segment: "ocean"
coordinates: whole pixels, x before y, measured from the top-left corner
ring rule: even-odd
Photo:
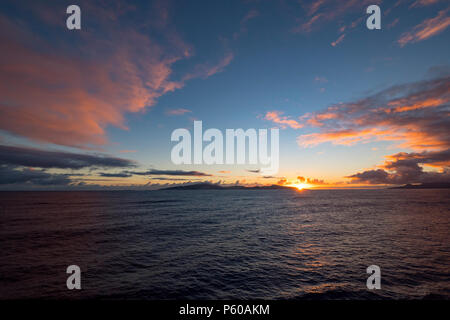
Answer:
[[[54,192],[0,192],[0,299],[223,299],[413,299],[450,298],[450,191],[442,189],[416,190],[384,189],[380,190],[203,190]],[[66,285],[68,265],[78,265],[81,269],[81,290],[68,290]],[[381,268],[381,290],[370,290],[366,287],[367,269],[372,264]]]

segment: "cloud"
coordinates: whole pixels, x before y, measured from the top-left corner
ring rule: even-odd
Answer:
[[[387,28],[390,29],[397,25],[400,19],[399,18],[395,18],[392,22],[387,25]]]
[[[132,175],[132,174],[124,172],[118,173],[105,173],[103,172],[98,174],[102,177],[111,177],[124,178],[131,177]]]
[[[82,148],[102,146],[107,143],[106,128],[111,125],[126,130],[125,115],[129,113],[142,112],[156,103],[158,98],[167,93],[182,88],[187,80],[197,77],[206,78],[224,69],[231,61],[233,55],[229,53],[217,64],[205,64],[191,68],[197,71],[173,80],[173,66],[176,62],[193,56],[193,49],[183,41],[170,22],[170,8],[163,2],[142,4],[139,8],[116,1],[80,1],[80,5],[91,16],[89,27],[86,20],[80,31],[70,32],[61,27],[64,31],[53,34],[50,42],[45,31],[49,24],[60,23],[49,18],[54,8],[41,3],[29,7],[34,19],[20,21],[13,16],[0,15],[0,128],[9,133],[42,142]],[[21,13],[28,6],[17,5],[17,12]],[[36,20],[42,22],[39,28],[35,27]],[[54,11],[55,16],[61,15]]]
[[[260,14],[258,10],[252,9],[247,13],[241,21],[241,24],[244,24],[250,20],[255,18],[259,16]]]
[[[346,0],[342,1],[328,0],[320,0],[316,1],[301,1],[305,14],[305,15],[298,19],[299,23],[292,31],[296,33],[308,33],[331,21],[341,18],[353,12],[364,12],[367,5],[380,3],[382,1],[366,0]]]
[[[307,184],[318,185],[328,185],[328,183],[323,180],[314,178],[307,178],[306,181]]]
[[[205,172],[193,171],[173,170],[159,170],[154,169],[143,172],[128,172],[137,175],[157,175],[178,176],[212,176],[211,174],[203,173]]]
[[[177,109],[172,109],[167,111],[166,114],[171,115],[182,115],[186,113],[191,113],[192,111],[187,109],[181,108]]]
[[[348,176],[346,177],[352,179],[353,184],[354,183],[359,183],[380,184],[391,184],[388,181],[389,174],[385,171],[381,169],[376,169],[378,170],[370,170]]]
[[[135,153],[138,151],[136,150],[119,150],[120,153]]]
[[[365,171],[348,176],[353,183],[386,184],[430,183],[431,182],[450,182],[450,149],[434,152],[410,153],[400,153],[388,156],[388,160],[382,165],[382,169],[370,170]],[[423,166],[427,165],[440,168],[441,172],[429,171],[424,171]]]
[[[223,57],[215,64],[208,63],[200,64],[196,66],[194,71],[190,73],[183,77],[183,82],[187,81],[194,78],[202,78],[204,79],[213,75],[221,72],[230,64],[234,57],[234,55],[231,51],[227,51]]]
[[[68,185],[72,182],[66,174],[54,174],[48,173],[42,170],[21,169],[15,166],[4,165],[0,165],[0,185],[9,185],[24,184],[29,185],[52,186],[63,186]]]
[[[124,167],[134,167],[136,163],[130,160],[102,155],[97,155],[79,154],[57,151],[49,151],[31,148],[11,146],[0,145],[0,164],[31,167],[46,168],[74,169],[91,168]]]
[[[450,151],[450,136],[449,132],[450,124],[449,112],[450,104],[450,76],[440,73],[440,77],[422,81],[393,86],[382,91],[359,100],[330,106],[323,111],[304,115],[300,118],[307,125],[320,131],[301,135],[296,140],[301,147],[310,147],[325,143],[347,146],[375,141],[390,141],[395,142],[397,147],[410,149],[414,151],[407,153],[403,152],[387,156],[387,161],[376,169],[364,171],[348,176],[353,183],[384,184],[395,184],[448,181],[449,177]],[[425,166],[433,170],[427,171]]]
[[[314,79],[315,82],[322,83],[327,83],[328,81],[328,79],[326,77],[316,76]]]
[[[430,152],[426,151],[418,153],[411,153],[401,152],[393,155],[387,156],[388,161],[385,167],[390,168],[392,162],[407,161],[411,161],[433,167],[450,167],[450,149],[440,151],[434,151]]]
[[[318,179],[314,178],[306,178],[302,176],[298,176],[297,179],[297,183],[304,183],[314,185],[327,185],[328,183],[323,180]]]
[[[411,4],[410,8],[420,7],[432,5],[437,3],[443,0],[418,0]]]
[[[342,35],[338,37],[339,38],[330,44],[334,47],[336,46],[341,42],[342,42],[345,36],[345,34],[342,34]]]
[[[297,121],[289,118],[285,116],[281,116],[283,113],[279,111],[268,111],[263,119],[270,121],[280,125],[283,129],[290,127],[295,129],[299,129],[303,127],[304,126]]]
[[[0,53],[1,57],[0,70],[0,94],[2,98],[0,102],[0,128],[14,134],[45,142],[78,147],[88,144],[101,145],[106,143],[105,126],[112,125],[125,129],[124,113],[142,111],[145,107],[153,105],[159,96],[181,87],[180,83],[170,81],[171,65],[183,56],[176,54],[167,54],[162,47],[147,37],[133,30],[118,30],[113,28],[114,33],[102,41],[87,34],[81,44],[92,52],[92,58],[82,54],[73,56],[62,52],[59,48],[37,50],[30,43],[29,37],[35,36],[38,47],[45,48],[49,47],[43,38],[36,34],[26,35],[3,16],[0,19]]]
[[[247,33],[247,22],[259,16],[260,14],[258,10],[252,9],[243,17],[240,23],[240,29],[239,31],[234,33],[233,35],[233,39],[235,40],[239,38],[242,35],[246,33]]]
[[[418,25],[414,27],[412,31],[402,34],[398,41],[399,45],[402,47],[409,43],[413,43],[425,40],[438,34],[444,31],[450,24],[450,16],[448,16],[449,9],[445,9],[440,11],[436,17],[431,18],[427,19]]]
[[[175,178],[159,177],[152,177],[151,180],[166,181],[187,181],[192,182],[192,180],[194,180],[198,181],[194,178]]]
[[[400,147],[410,148],[415,150],[438,149],[447,148],[450,144],[450,137],[448,133],[450,122],[448,115],[450,96],[450,76],[412,83],[394,86],[378,93],[356,101],[334,105],[321,112],[305,115],[302,119],[309,125],[320,129],[319,132],[301,135],[297,139],[298,144],[303,147],[309,147],[328,142],[338,145],[350,145],[375,141],[394,141],[400,143]]]

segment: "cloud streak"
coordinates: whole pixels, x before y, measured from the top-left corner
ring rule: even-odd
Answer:
[[[412,31],[404,33],[401,36],[398,40],[398,44],[402,47],[409,43],[413,43],[425,40],[438,34],[444,31],[450,24],[449,8],[445,10],[441,10],[436,17],[431,18],[427,19],[415,27],[414,27]]]
[[[341,34],[343,35],[339,36],[337,40],[331,43],[331,46],[335,47],[336,46],[343,41],[343,40],[345,36],[345,34]]]
[[[211,174],[203,173],[205,172],[194,171],[174,170],[159,170],[154,169],[143,172],[127,172],[136,175],[154,175],[175,176],[212,176]]]
[[[324,111],[307,115],[304,119],[309,126],[320,128],[319,132],[302,135],[298,137],[297,142],[302,147],[309,147],[328,142],[337,145],[350,145],[374,141],[397,141],[400,147],[410,148],[416,150],[444,149],[450,145],[450,138],[448,130],[450,124],[448,114],[450,95],[450,76],[445,76],[440,78],[401,85],[394,86],[376,94],[357,101],[334,105]]]
[[[317,1],[301,2],[305,13],[304,17],[298,19],[299,23],[293,30],[294,33],[309,33],[319,28],[323,25],[329,22],[340,18],[352,12],[364,12],[365,7],[370,4],[376,4],[381,1],[367,0],[347,0],[343,1],[327,0],[319,0]]]
[[[157,98],[166,93],[181,87],[181,83],[170,81],[171,65],[182,57],[181,48],[171,48],[171,52],[142,34],[130,29],[120,30],[111,26],[112,35],[103,41],[98,41],[90,33],[81,38],[82,46],[89,48],[93,53],[91,57],[82,52],[75,57],[59,48],[48,48],[43,36],[22,30],[16,25],[5,17],[0,16],[0,52],[1,57],[0,70],[0,127],[8,132],[40,141],[70,146],[81,147],[88,144],[101,145],[106,143],[105,129],[109,124],[125,129],[124,116],[125,112],[138,112],[155,103]],[[33,36],[38,47],[49,49],[37,51],[30,43]]]
[[[172,109],[167,111],[166,114],[169,115],[175,116],[179,115],[183,115],[187,113],[191,113],[193,111],[183,108],[180,108],[176,109]]]
[[[135,162],[130,160],[102,155],[96,155],[80,154],[57,151],[49,151],[32,148],[0,145],[0,164],[19,166],[42,168],[74,169],[91,168],[99,168],[132,167],[137,166]]]
[[[440,182],[450,182],[450,116],[450,76],[442,74],[439,78],[394,86],[375,94],[356,101],[334,105],[321,112],[307,114],[300,118],[310,127],[320,129],[316,132],[302,135],[297,138],[298,144],[302,147],[312,147],[324,143],[331,143],[335,145],[352,145],[377,141],[391,141],[396,143],[398,147],[411,149],[415,152],[403,152],[388,156],[384,164],[375,169],[362,171],[346,177],[353,183],[380,184],[394,184]]]

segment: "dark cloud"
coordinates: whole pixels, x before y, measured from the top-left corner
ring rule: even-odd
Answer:
[[[31,148],[10,146],[0,145],[0,164],[6,164],[10,165],[31,167],[46,168],[75,169],[79,169],[91,167],[95,168],[106,167],[133,167],[136,165],[133,161],[125,159],[112,157],[104,155],[95,155],[79,154],[57,151],[49,151]]]
[[[128,171],[129,173],[137,175],[158,175],[177,176],[212,176],[211,174],[203,173],[205,172],[193,171],[173,170],[160,170],[153,169],[143,172],[134,172]]]
[[[0,165],[0,185],[12,185],[21,184],[35,186],[64,186],[68,185],[72,182],[67,174],[54,174],[46,172],[42,170],[21,169],[16,167],[5,165]]]
[[[450,182],[450,150],[444,150],[444,151],[412,153],[400,153],[387,157],[392,160],[386,161],[382,169],[364,171],[347,177],[351,179],[353,183],[386,184],[430,183],[433,182]],[[432,171],[424,171],[423,166],[439,167],[440,172]]]
[[[131,177],[132,175],[132,174],[124,172],[118,173],[102,173],[104,172],[98,174],[103,177],[111,177],[124,178]]]

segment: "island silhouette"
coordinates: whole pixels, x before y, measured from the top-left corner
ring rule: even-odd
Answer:
[[[240,190],[244,189],[247,190],[271,190],[278,189],[297,190],[297,188],[293,187],[277,185],[263,186],[257,186],[249,187],[237,185],[233,186],[222,186],[218,184],[206,183],[197,183],[193,184],[180,186],[177,186],[160,189],[161,190]]]
[[[252,186],[250,187],[238,185],[230,186],[226,186],[205,182],[195,183],[187,185],[169,187],[160,189],[158,190],[278,190],[282,189],[291,190],[298,190],[298,188],[291,186],[274,185],[264,186]],[[434,183],[411,184],[407,184],[402,186],[391,187],[388,189],[446,189],[450,188],[450,182],[432,182]]]

